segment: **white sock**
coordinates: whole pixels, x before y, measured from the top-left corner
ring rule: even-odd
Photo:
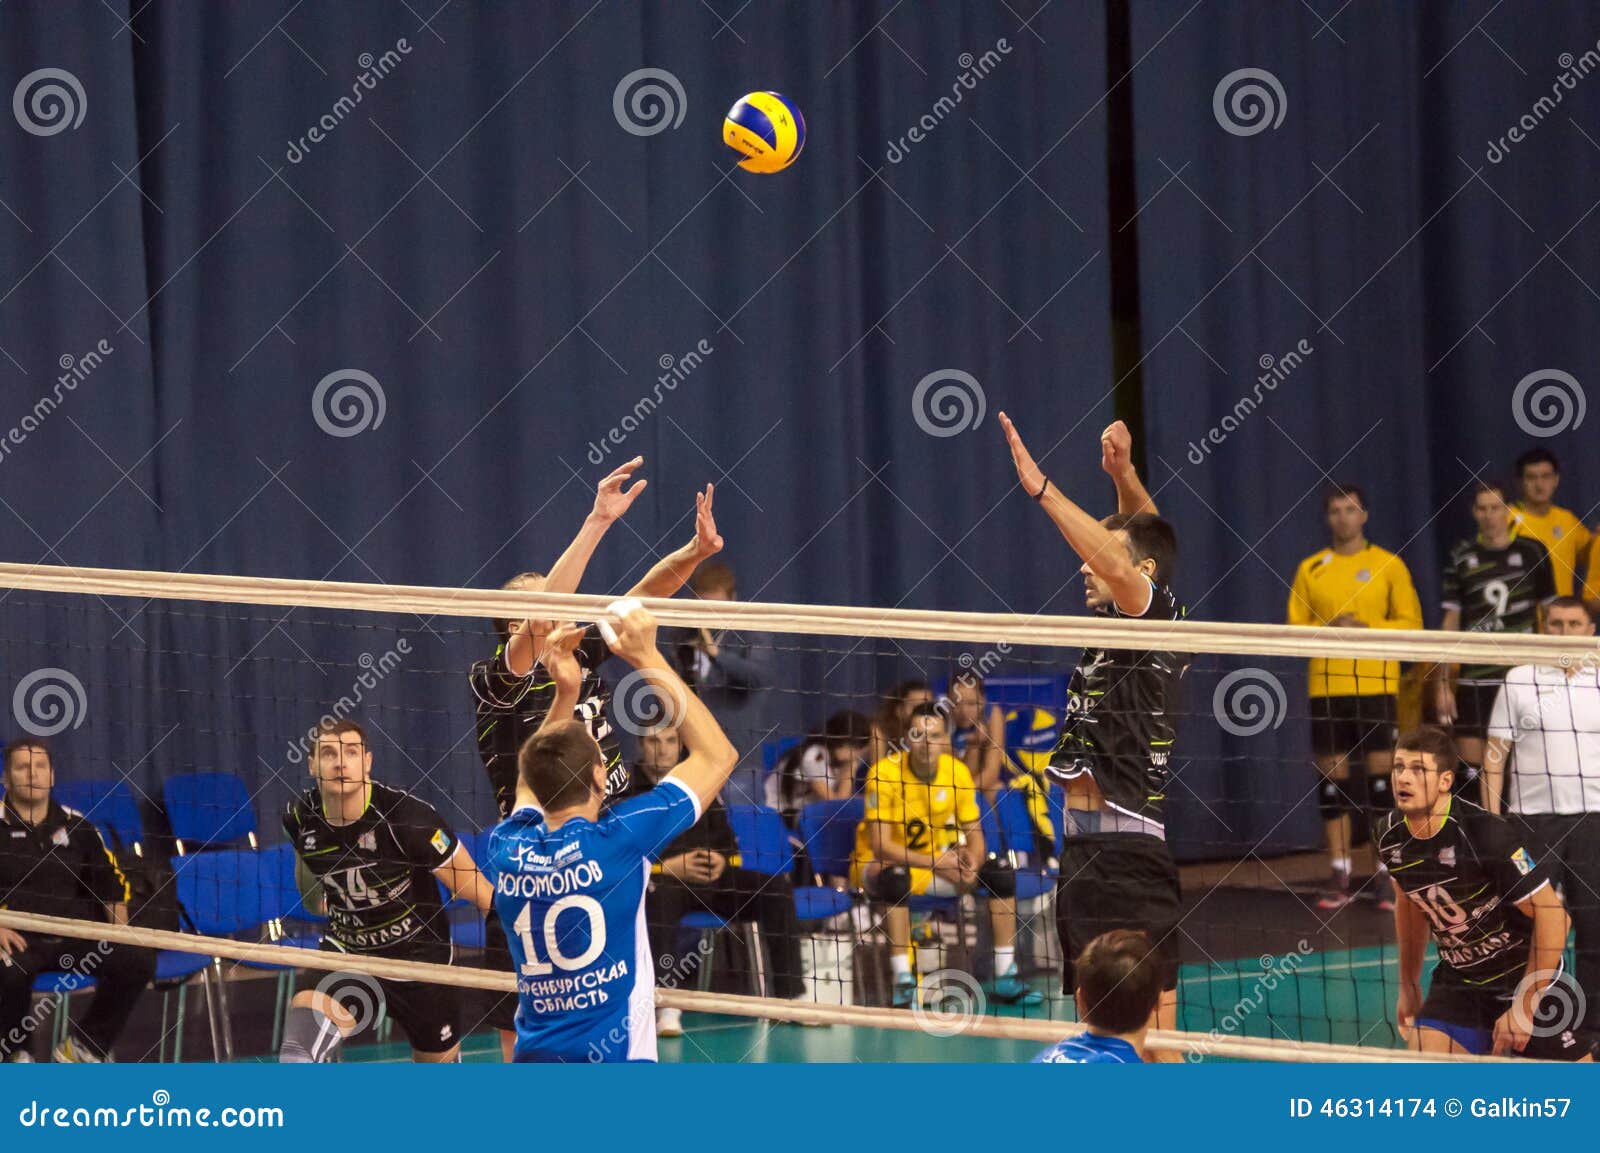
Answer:
[[[910,975],[910,958],[907,952],[903,950],[895,950],[891,956],[891,967],[893,975],[897,980],[901,977]]]
[[[1014,971],[1015,967],[1015,946],[996,946],[994,950],[994,968],[997,976],[1004,976]]]
[[[1332,864],[1335,871],[1349,874],[1352,870],[1352,861],[1350,857],[1338,857],[1333,859]]]

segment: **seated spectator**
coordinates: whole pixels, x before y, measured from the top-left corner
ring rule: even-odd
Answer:
[[[868,773],[864,819],[858,827],[851,879],[874,899],[891,905],[885,919],[894,980],[893,1005],[911,1007],[918,987],[911,969],[909,896],[955,897],[974,890],[987,895],[994,942],[994,982],[990,996],[1005,1004],[1038,1005],[1043,997],[1018,979],[1015,958],[1015,872],[996,854],[987,852],[979,822],[978,795],[966,766],[950,753],[945,715],[930,703],[915,709],[905,739],[907,749],[876,762]]]
[[[997,804],[1001,788],[1011,788],[1023,794],[1031,821],[1034,845],[1032,851],[1039,864],[1054,862],[1056,834],[1048,803],[1048,784],[1043,767],[1031,769],[1011,756],[1006,746],[1006,716],[1000,705],[986,702],[984,676],[974,669],[958,669],[951,674],[947,699],[953,753],[966,764],[975,784],[991,805]]]
[[[661,649],[672,660],[682,679],[693,689],[737,747],[746,751],[721,795],[730,804],[762,804],[760,738],[764,732],[765,690],[772,686],[770,640],[757,645],[732,632],[695,628],[663,629]],[[703,601],[731,601],[738,598],[733,568],[719,560],[702,563],[689,580],[693,595]]]
[[[767,783],[767,803],[792,821],[800,809],[809,803],[849,799],[857,793],[862,765],[872,738],[872,720],[861,713],[846,710],[834,713],[826,722],[820,738],[814,738],[785,753],[769,775]]]
[[[787,876],[766,874],[740,867],[740,850],[724,804],[718,797],[692,827],[668,845],[651,871],[651,883],[646,896],[646,922],[657,967],[656,986],[675,989],[688,977],[677,948],[680,921],[689,912],[704,912],[735,922],[755,920],[771,960],[766,995],[786,999],[805,998],[798,925],[791,880]],[[639,736],[640,761],[623,796],[640,795],[654,788],[684,757],[677,729],[662,724]],[[681,1010],[663,1007],[656,1010],[658,1036],[682,1035]]]
[[[94,825],[81,814],[52,801],[53,769],[49,749],[42,740],[26,738],[11,742],[3,751],[5,795],[0,804],[0,907],[9,911],[128,924],[130,891],[127,880]],[[110,1060],[111,1051],[154,973],[156,957],[152,950],[75,938],[48,937],[0,927],[0,1061],[29,1062],[29,1011],[33,980],[42,972],[65,971],[96,984],[89,1011],[51,1055],[57,1062],[98,1062]]]
[[[907,680],[897,685],[883,698],[874,721],[875,732],[870,757],[873,763],[901,750],[902,744],[911,726],[911,717],[918,708],[935,705],[935,696],[927,682],[920,680]]]
[[[1161,996],[1162,973],[1149,937],[1139,930],[1112,930],[1089,941],[1075,962],[1073,971],[1076,977],[1075,1000],[1079,1020],[1088,1025],[1084,1032],[1054,1044],[1034,1058],[1034,1063],[1142,1063],[1146,1033]]]

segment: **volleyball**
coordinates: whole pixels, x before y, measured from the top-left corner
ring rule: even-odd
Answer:
[[[806,131],[803,116],[793,102],[777,92],[755,92],[746,95],[733,105],[725,117],[723,135],[726,144],[746,157],[738,166],[748,171],[759,173],[775,173],[788,167],[798,158],[805,144]]]

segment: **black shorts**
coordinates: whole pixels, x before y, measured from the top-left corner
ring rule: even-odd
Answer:
[[[1470,985],[1453,969],[1441,964],[1435,967],[1428,994],[1415,1019],[1416,1025],[1445,1033],[1467,1052],[1481,1055],[1491,1053],[1494,1025],[1513,1003],[1511,989]],[[1594,1040],[1574,1017],[1574,1005],[1580,1014],[1585,1000],[1570,973],[1564,972],[1555,981],[1560,987],[1547,993],[1533,1021],[1533,1034],[1520,1056],[1534,1060],[1576,1061],[1590,1052]]]
[[[1493,707],[1503,682],[1497,681],[1489,683],[1459,683],[1455,691],[1457,714],[1452,727],[1454,736],[1484,739]]]
[[[1388,695],[1364,695],[1315,696],[1310,698],[1311,742],[1314,755],[1321,757],[1358,756],[1391,750],[1396,736],[1396,698]]]
[[[468,1033],[486,1027],[515,1032],[515,1016],[518,1005],[516,993],[477,989],[462,989],[462,995]],[[506,973],[514,973],[516,967],[508,946],[507,938],[499,917],[495,912],[486,918],[484,954],[475,967]]]
[[[1063,991],[1069,995],[1075,991],[1073,963],[1086,945],[1101,934],[1118,928],[1146,931],[1154,944],[1162,967],[1162,990],[1171,990],[1177,987],[1181,895],[1178,871],[1165,841],[1138,833],[1097,833],[1066,837],[1057,888],[1056,917],[1058,934],[1063,950]]]
[[[452,986],[426,982],[396,981],[345,973],[342,980],[326,988],[326,992],[341,1004],[357,1021],[359,1034],[379,1021],[372,990],[376,985],[384,1014],[402,1029],[413,1050],[429,1054],[445,1052],[461,1042],[460,990]]]

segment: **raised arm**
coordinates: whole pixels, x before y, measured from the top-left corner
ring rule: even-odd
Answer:
[[[1101,435],[1102,468],[1114,481],[1118,498],[1118,512],[1122,514],[1146,513],[1159,516],[1158,508],[1139,477],[1131,457],[1132,437],[1125,423],[1119,419],[1107,427]]]
[[[638,456],[621,465],[598,484],[593,507],[577,534],[550,569],[544,580],[542,591],[557,593],[576,592],[588,564],[598,544],[610,527],[623,515],[649,484],[644,478],[627,488],[634,472],[643,465],[643,456]],[[515,625],[506,647],[506,667],[514,676],[526,676],[532,671],[542,630],[538,622],[526,621]]]
[[[556,694],[542,721],[539,731],[572,719],[581,689],[583,674],[575,656],[575,651],[585,631],[575,626],[567,626],[547,634],[537,660],[551,676],[556,688]],[[519,772],[514,803],[519,807],[537,804],[537,800],[522,780]]]
[[[669,597],[676,594],[690,578],[699,564],[723,548],[723,539],[717,532],[713,514],[714,485],[708,484],[703,493],[696,493],[696,535],[690,542],[660,559],[629,592],[630,597]]]
[[[678,733],[689,755],[667,775],[694,791],[703,809],[719,794],[738,761],[738,754],[709,711],[672,668],[656,647],[657,620],[646,610],[637,606],[612,627],[617,639],[606,641],[613,651],[636,670],[668,702],[672,712],[681,719]]]
[[[1129,615],[1142,615],[1149,607],[1151,592],[1150,581],[1133,562],[1128,551],[1117,538],[1094,517],[1064,495],[1048,479],[1029,453],[1017,430],[1005,413],[1001,411],[999,418],[1005,433],[1020,483],[1026,492],[1040,504],[1073,549],[1090,569],[1111,588],[1119,611]]]
[[[446,863],[433,870],[434,875],[453,896],[473,904],[486,915],[493,913],[494,888],[477,867],[464,843],[458,842],[455,851]]]

